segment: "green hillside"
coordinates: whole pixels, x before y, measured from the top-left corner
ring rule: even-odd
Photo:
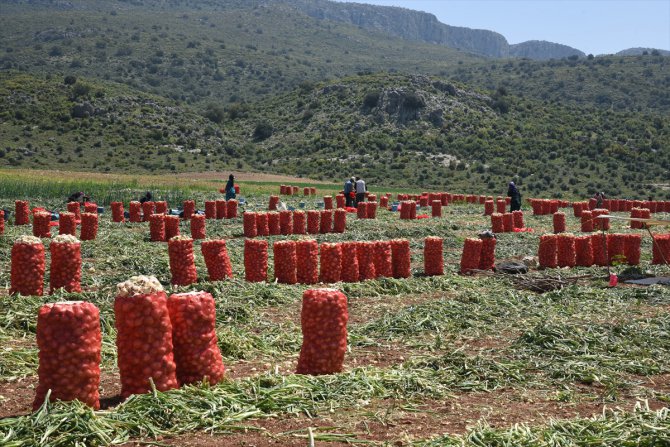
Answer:
[[[293,89],[306,80],[318,81],[367,71],[394,70],[412,73],[435,73],[449,65],[478,60],[473,56],[442,46],[407,41],[380,33],[367,32],[349,25],[317,21],[285,5],[252,8],[253,2],[219,2],[219,9],[206,2],[182,2],[173,7],[162,8],[151,2],[73,2],[82,8],[64,9],[49,7],[2,5],[3,12],[0,16],[0,35],[4,47],[0,67],[29,72],[83,76],[122,83],[144,91],[204,107],[210,103],[222,104],[253,100]]]
[[[0,138],[3,142],[0,163],[6,166],[41,167],[56,166],[69,169],[93,169],[103,171],[154,172],[219,170],[233,168],[282,173],[335,181],[358,173],[373,183],[394,186],[420,185],[424,187],[479,192],[501,189],[514,177],[527,194],[549,193],[554,196],[582,196],[597,188],[616,194],[667,196],[647,185],[665,182],[670,162],[670,118],[648,114],[551,105],[499,91],[489,94],[443,78],[382,74],[349,77],[328,83],[302,85],[297,91],[221,113],[219,125],[188,108],[117,84],[80,80],[69,86],[60,78],[40,78],[16,73],[2,75],[0,93]],[[76,108],[89,103],[91,112],[77,118]]]
[[[235,166],[234,150],[221,129],[202,116],[164,99],[132,90],[120,85],[80,79],[68,86],[63,78],[33,76],[16,73],[0,73],[0,164],[5,166],[86,170],[143,172],[150,171],[177,171],[206,169],[212,164],[219,166]]]

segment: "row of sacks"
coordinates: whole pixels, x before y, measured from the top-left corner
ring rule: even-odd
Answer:
[[[521,229],[525,228],[524,216],[522,211],[517,210],[510,213],[495,213],[491,214],[491,225],[493,233],[514,232],[515,229]]]
[[[408,240],[401,240],[328,243],[318,244],[317,240],[276,241],[273,245],[275,279],[280,283],[291,284],[306,284],[348,282],[355,282],[382,277],[407,278],[411,276],[410,257],[410,246]],[[245,278],[251,282],[263,282],[268,280],[268,241],[257,239],[246,239],[244,250]]]
[[[605,234],[601,233],[585,236],[578,236],[568,233],[541,235],[538,252],[539,267],[548,268],[581,266],[586,267],[595,265],[602,266],[619,264],[638,265],[640,261],[642,236],[638,234]],[[652,258],[652,264],[664,264],[670,260],[670,234],[654,235]]]
[[[346,218],[347,212],[345,209],[328,210],[290,211],[286,210],[278,212],[243,212],[243,228],[245,237],[252,238],[259,236],[303,234],[313,234],[344,233],[346,226]]]
[[[213,386],[224,379],[225,367],[217,342],[215,302],[211,294],[199,291],[173,294],[168,297],[155,277],[136,276],[118,285],[114,304],[117,355],[121,387],[121,397],[126,398],[131,395],[175,389],[185,385],[203,382]],[[100,409],[100,394],[101,329],[99,309],[90,302],[71,301],[45,304],[38,311],[36,337],[39,350],[38,384],[33,405],[36,411],[46,400],[79,401],[95,409]],[[348,310],[346,297],[342,292],[332,289],[312,289],[304,291],[301,312],[302,343],[296,373],[317,375],[341,372],[347,347]],[[76,346],[76,349],[63,349],[64,346]]]
[[[280,185],[280,195],[295,195],[299,194],[300,188],[301,187],[289,185]],[[302,190],[304,196],[316,195],[316,187],[303,187]]]
[[[129,222],[133,223],[142,222],[148,222],[153,215],[168,215],[171,211],[168,207],[167,202],[161,201],[152,202],[148,201],[141,203],[137,201],[131,201],[129,204]],[[205,208],[203,217],[206,219],[230,219],[238,217],[238,201],[234,199],[222,200],[204,201]],[[197,209],[195,200],[185,200],[182,204],[182,212],[179,214],[182,219],[189,220],[194,216],[200,215]],[[111,202],[112,221],[118,223],[125,222],[125,214],[123,202]]]

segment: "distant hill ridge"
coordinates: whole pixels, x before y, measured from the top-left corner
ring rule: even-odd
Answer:
[[[355,25],[365,29],[378,31],[411,40],[416,40],[443,45],[484,56],[497,58],[522,57],[541,60],[558,59],[575,55],[582,57],[586,56],[582,51],[562,44],[536,40],[510,45],[504,36],[494,31],[452,26],[441,23],[434,14],[397,7],[378,6],[356,3],[343,3],[326,0],[275,0],[292,6],[314,18],[342,22]]]

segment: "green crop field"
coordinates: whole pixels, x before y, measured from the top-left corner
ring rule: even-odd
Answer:
[[[20,235],[31,234],[31,226],[15,226],[9,221],[0,240],[0,443],[4,446],[189,445],[261,446],[358,445],[389,446],[661,446],[670,444],[670,289],[666,286],[609,286],[607,267],[538,270],[532,267],[526,279],[549,276],[577,282],[542,294],[528,290],[503,274],[460,275],[459,266],[464,240],[491,226],[482,205],[449,204],[440,218],[399,220],[399,213],[379,209],[376,219],[358,219],[350,212],[345,233],[262,237],[270,242],[268,282],[248,283],[244,279],[242,218],[206,221],[207,238],[226,240],[234,274],[233,280],[209,282],[198,239],[194,243],[198,283],[172,289],[167,244],[150,242],[148,223],[114,223],[106,206],[96,240],[82,242],[82,293],[29,296],[9,295],[12,244]],[[219,385],[192,385],[168,392],[155,391],[121,401],[117,359],[114,303],[116,284],[134,275],[154,275],[169,292],[210,291],[216,302],[216,332],[227,376]],[[36,327],[38,309],[46,302],[87,300],[99,307],[102,331],[101,410],[92,410],[77,402],[57,402],[31,412],[37,381],[38,355]],[[311,286],[278,284],[274,280],[272,242],[307,238],[323,242],[409,239],[412,275],[405,279],[382,278],[361,282]],[[52,180],[32,171],[4,171],[0,180],[0,205],[13,211],[15,198],[28,198],[31,207],[64,210],[64,197],[73,190],[89,191],[101,203],[133,200],[149,189],[175,209],[188,197],[202,210],[205,200],[220,199],[221,181],[159,176],[56,176]],[[348,297],[348,345],[342,373],[318,376],[294,374],[302,341],[300,312],[303,291],[317,287],[335,287]],[[539,236],[552,230],[552,216],[533,216],[525,203],[525,223],[533,232],[497,234],[497,261],[537,256]],[[239,181],[246,203],[239,211],[267,211],[269,195],[278,193],[280,181]],[[423,243],[428,235],[444,238],[445,275],[429,277],[423,274]],[[614,221],[610,232],[642,234],[640,271],[668,276],[669,266],[651,265],[652,242],[646,230],[629,230],[625,221]],[[315,210],[322,195],[334,193],[338,187],[296,179],[294,184],[317,186],[317,197],[281,197],[288,205]],[[568,232],[579,233],[579,220],[566,208]],[[189,235],[189,222],[183,221],[180,230]],[[611,272],[622,273],[626,266],[614,265]],[[654,227],[654,233],[667,231],[667,227]],[[669,219],[668,213],[654,216]]]

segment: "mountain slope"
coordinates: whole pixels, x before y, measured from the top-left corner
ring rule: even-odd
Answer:
[[[502,91],[489,95],[440,78],[378,74],[348,78],[281,96],[251,108],[245,118],[230,120],[225,127],[232,137],[255,136],[250,162],[255,168],[334,180],[360,174],[372,182],[395,185],[418,184],[428,187],[456,189],[477,192],[503,187],[509,179],[516,178],[528,193],[582,194],[601,187],[611,193],[652,193],[647,184],[663,182],[670,164],[670,118],[639,113],[557,106],[513,96]]]
[[[232,167],[236,165],[235,150],[222,130],[200,115],[161,98],[131,90],[124,86],[87,80],[78,80],[49,77],[37,77],[20,73],[0,72],[0,141],[4,142],[0,155],[0,165],[39,168],[49,167],[62,169],[137,172],[203,170],[214,164],[220,167]]]
[[[451,26],[440,23],[433,14],[402,8],[377,6],[355,3],[346,3],[323,0],[286,0],[286,3],[296,7],[310,16],[319,19],[341,22],[355,25],[362,28],[375,30],[406,39],[438,44],[489,57],[507,57],[509,53],[509,46],[506,39],[501,34],[491,31]]]
[[[571,57],[585,57],[586,55],[581,51],[565,45],[545,41],[531,40],[517,44],[509,45],[509,55],[513,57],[534,59],[539,60],[559,59]]]

